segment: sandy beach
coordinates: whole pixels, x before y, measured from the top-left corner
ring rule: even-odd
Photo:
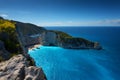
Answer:
[[[30,50],[40,47],[38,46],[43,46],[40,44],[35,44],[37,45],[30,46],[29,45],[28,50]]]

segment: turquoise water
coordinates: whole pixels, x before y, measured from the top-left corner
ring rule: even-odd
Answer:
[[[36,62],[36,65],[42,67],[46,75],[48,80],[120,80],[119,73],[120,75],[120,51],[120,45],[119,41],[120,41],[119,35],[120,31],[120,28],[112,28],[114,27],[108,28],[98,28],[94,27],[90,28],[76,28],[70,27],[68,28],[47,28],[50,29],[60,30],[66,32],[74,36],[78,36],[81,37],[81,36],[90,40],[96,41],[100,42],[104,49],[105,50],[75,50],[65,49],[58,47],[53,47],[41,46],[40,49],[37,49],[29,51],[30,56],[33,57]]]

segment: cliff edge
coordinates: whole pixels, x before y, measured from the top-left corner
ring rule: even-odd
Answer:
[[[0,63],[0,80],[45,80],[46,79],[42,69],[40,68],[38,68],[34,66],[30,66],[28,61],[27,60],[25,56],[24,58],[24,56],[20,54],[21,55],[17,55],[6,61]]]
[[[44,73],[42,69],[43,68],[38,68],[35,66],[35,62],[34,61],[27,53],[27,49],[25,49],[22,42],[21,41],[22,37],[18,34],[22,32],[17,32],[16,25],[15,27],[16,22],[9,20],[5,20],[7,19],[0,18],[0,80],[46,80],[45,74]]]
[[[41,44],[45,46],[55,46],[62,47],[68,49],[94,49],[98,50],[102,49],[101,45],[97,42],[95,42],[82,38],[77,38],[70,35],[64,32],[60,31],[51,30],[47,30],[46,32],[42,34],[42,39],[41,37],[42,41],[41,39]]]

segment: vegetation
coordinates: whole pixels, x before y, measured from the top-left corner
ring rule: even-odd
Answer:
[[[75,44],[75,43],[79,45],[83,43],[87,46],[89,46],[93,44],[94,44],[94,43],[90,41],[83,38],[77,38],[73,37],[70,35],[66,33],[61,31],[51,30],[50,31],[54,32],[58,35],[59,35],[62,42],[68,44]]]
[[[18,41],[16,30],[15,26],[15,22],[10,21],[8,20],[0,19],[0,40],[4,42],[6,50],[8,50],[11,54],[12,55],[18,54],[21,53],[22,49],[21,51],[21,47]]]
[[[56,34],[60,36],[61,39],[68,38],[74,38],[72,36],[66,33],[61,31],[51,30],[49,31],[53,32],[57,33]]]
[[[94,43],[90,41],[83,38],[66,38],[65,40],[64,38],[64,43],[71,44],[73,44],[80,45],[84,43],[86,46],[93,46],[94,44]]]

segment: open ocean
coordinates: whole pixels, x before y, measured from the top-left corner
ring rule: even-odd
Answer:
[[[45,73],[48,80],[120,80],[120,27],[47,27],[47,29],[64,31],[65,32],[75,37],[81,37],[92,41],[96,41],[100,43],[104,49],[102,50],[80,50],[65,49],[58,47],[49,47],[41,46],[40,49],[35,49],[34,51],[30,50],[29,53],[32,58],[34,58],[36,65],[42,67]]]

